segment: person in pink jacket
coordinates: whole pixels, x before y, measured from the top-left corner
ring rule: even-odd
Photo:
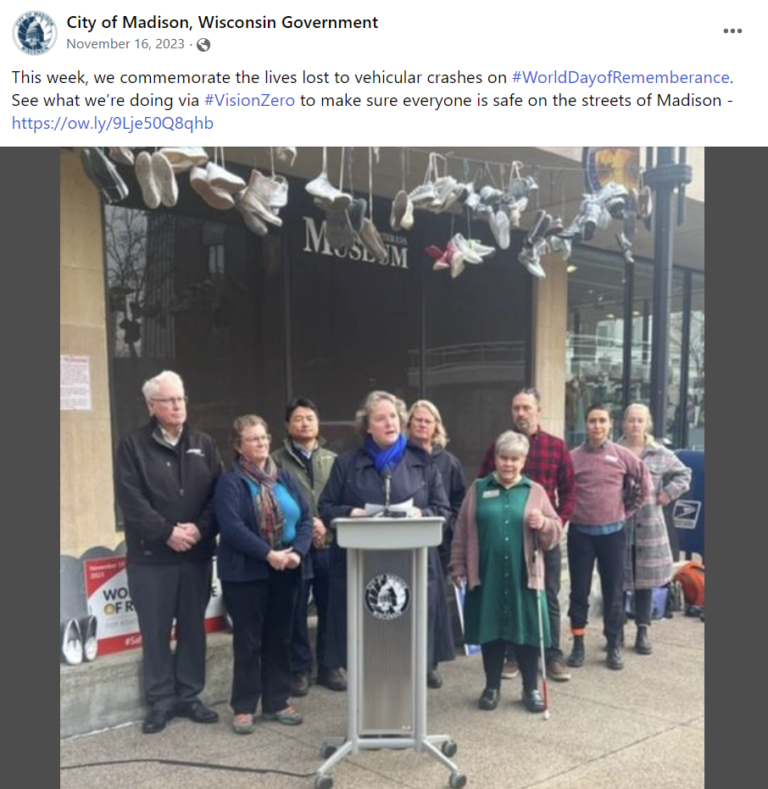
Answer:
[[[500,698],[501,675],[507,643],[513,644],[522,676],[524,705],[531,712],[543,712],[544,702],[537,686],[539,654],[539,589],[543,589],[544,568],[541,551],[534,562],[533,533],[537,532],[540,548],[545,551],[557,545],[561,534],[561,523],[543,487],[521,474],[529,449],[528,438],[514,431],[507,431],[498,438],[495,445],[495,471],[475,481],[470,487],[457,519],[451,553],[450,575],[457,587],[466,582],[467,590],[464,609],[465,637],[467,642],[481,645],[486,684],[478,702],[480,709],[489,711],[497,708]],[[544,644],[549,645],[550,638],[547,611],[543,608],[542,615]]]

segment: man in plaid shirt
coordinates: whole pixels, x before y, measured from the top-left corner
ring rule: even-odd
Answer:
[[[540,394],[534,387],[526,387],[515,394],[512,400],[512,414],[514,429],[528,437],[530,448],[523,471],[526,476],[543,486],[564,527],[570,519],[574,507],[575,493],[573,466],[568,448],[564,441],[540,429],[540,420],[542,411]],[[547,672],[550,678],[556,681],[566,681],[571,678],[560,647],[560,611],[559,598],[562,559],[560,544],[553,549],[544,553],[545,569],[545,584],[550,624],[551,646],[547,651]],[[479,472],[480,478],[495,470],[495,440],[489,447]]]

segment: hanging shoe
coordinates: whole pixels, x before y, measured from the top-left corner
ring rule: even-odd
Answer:
[[[367,200],[360,198],[355,198],[348,210],[349,220],[353,230],[358,235],[362,229],[362,222],[365,217],[367,208]]]
[[[201,147],[162,147],[159,152],[163,154],[171,164],[174,173],[177,174],[188,171],[194,167],[205,167],[209,160],[208,153]]]
[[[167,207],[172,207],[176,205],[178,201],[178,187],[175,175],[171,164],[162,152],[154,152],[151,157],[150,163],[152,176],[159,192],[162,204]]]
[[[546,240],[540,239],[533,248],[525,244],[518,254],[518,260],[532,275],[542,279],[546,277],[546,273],[541,265],[541,255],[546,253],[548,248]]]
[[[336,209],[349,207],[353,198],[331,184],[326,173],[323,172],[304,186],[307,193],[332,207]],[[326,207],[321,204],[320,208]]]
[[[502,210],[498,210],[490,216],[488,220],[491,231],[500,249],[505,250],[509,248],[511,239],[510,234],[510,221],[508,215]]]
[[[249,208],[243,204],[239,194],[235,198],[235,207],[241,215],[246,226],[249,230],[259,237],[265,237],[268,233],[268,226],[253,212]]]
[[[409,199],[408,194],[403,190],[399,190],[393,199],[390,216],[390,226],[393,231],[403,230],[402,221],[408,209]]]
[[[370,218],[366,217],[363,220],[359,238],[364,247],[369,253],[378,263],[383,264],[388,261],[388,250],[375,226]]]
[[[147,151],[143,151],[136,156],[135,165],[135,174],[141,190],[143,200],[146,206],[151,209],[157,209],[161,203],[161,193],[153,172],[151,155]]]
[[[297,149],[294,147],[276,147],[276,153],[279,160],[286,163],[288,167],[293,167],[297,154]]]
[[[228,192],[214,187],[209,183],[206,170],[200,167],[193,167],[190,171],[190,187],[211,207],[218,210],[227,210],[235,207],[235,201],[232,195]]]
[[[218,164],[209,162],[206,166],[207,180],[211,187],[228,193],[232,195],[236,194],[246,187],[245,181],[240,177],[228,171]]]
[[[135,158],[132,150],[128,147],[110,147],[108,150],[109,156],[113,161],[123,165],[132,166],[134,165]]]
[[[128,188],[112,162],[106,156],[99,148],[83,148],[80,155],[83,168],[86,175],[96,187],[106,203],[113,204],[120,202],[128,196]]]
[[[348,207],[343,209],[328,211],[326,215],[326,238],[330,246],[335,249],[340,249],[349,248],[353,246],[356,240],[356,234],[351,224],[349,211]]]

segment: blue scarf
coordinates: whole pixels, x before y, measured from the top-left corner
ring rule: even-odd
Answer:
[[[402,433],[392,445],[384,449],[378,446],[369,434],[367,434],[364,441],[364,449],[367,455],[371,458],[378,473],[381,474],[388,470],[391,474],[403,458],[407,443],[406,438]]]

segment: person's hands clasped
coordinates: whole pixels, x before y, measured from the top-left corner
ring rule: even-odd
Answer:
[[[672,500],[668,493],[661,491],[657,498],[657,503],[661,506],[667,506]]]
[[[462,575],[452,575],[451,578],[452,581],[457,588],[461,588],[466,582],[466,576]]]
[[[267,561],[272,568],[277,571],[281,571],[294,569],[300,566],[302,557],[291,548],[279,550],[272,550],[267,555]]]
[[[318,518],[313,518],[313,530],[312,543],[316,549],[322,548],[325,542],[327,530],[322,521]]]
[[[177,524],[174,527],[171,535],[165,543],[172,549],[177,552],[185,552],[191,549],[200,540],[200,531],[192,524]]]

